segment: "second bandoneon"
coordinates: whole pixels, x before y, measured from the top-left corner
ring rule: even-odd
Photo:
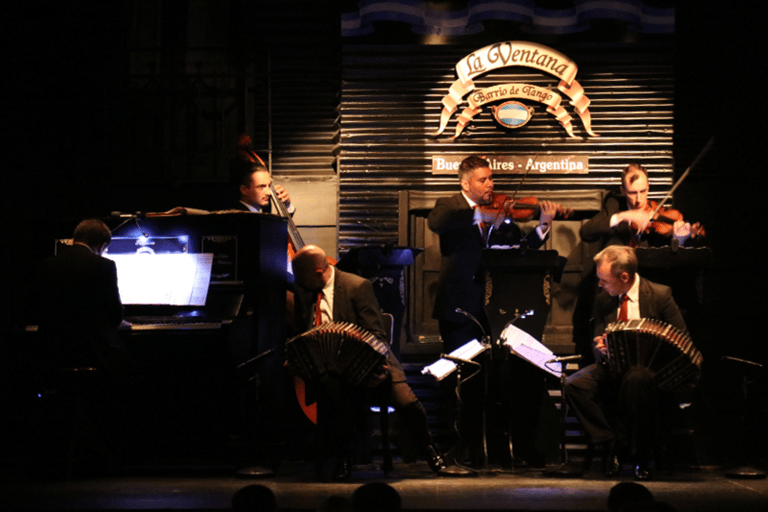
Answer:
[[[608,349],[609,365],[612,372],[618,375],[623,375],[631,369],[643,368],[650,372],[659,389],[670,391],[694,388],[700,377],[703,358],[701,354],[695,347],[689,335],[666,323],[657,320],[646,318],[612,323],[606,327],[606,344]]]

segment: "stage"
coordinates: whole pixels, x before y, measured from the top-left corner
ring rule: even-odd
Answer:
[[[488,511],[492,510],[583,511],[605,511],[608,490],[619,481],[634,481],[627,469],[621,477],[610,479],[591,469],[578,478],[558,478],[545,475],[542,469],[491,470],[471,477],[443,477],[432,474],[424,462],[409,464],[396,460],[394,469],[387,477],[374,465],[357,465],[349,482],[331,483],[317,477],[313,464],[298,462],[283,463],[273,477],[256,479],[237,476],[234,468],[192,464],[124,468],[118,476],[76,476],[70,479],[14,474],[13,469],[6,466],[0,492],[0,509],[5,510],[229,510],[232,494],[241,487],[252,484],[264,484],[275,493],[279,509],[287,511],[314,511],[332,493],[350,497],[355,488],[367,482],[379,481],[388,483],[401,493],[404,510]],[[676,469],[673,473],[663,472],[645,484],[657,499],[675,507],[677,511],[768,511],[768,479],[728,479],[721,468],[703,469]]]

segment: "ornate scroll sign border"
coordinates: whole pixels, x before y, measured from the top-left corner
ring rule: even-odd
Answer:
[[[433,135],[438,136],[444,131],[450,118],[460,105],[465,102],[464,98],[475,89],[474,78],[503,67],[521,66],[533,68],[553,75],[560,79],[557,88],[569,98],[571,104],[581,119],[588,134],[594,137],[600,136],[592,131],[590,113],[588,109],[590,102],[581,85],[575,79],[578,69],[576,63],[562,53],[540,44],[521,41],[508,41],[489,45],[473,52],[461,59],[455,67],[459,79],[452,84],[447,95],[442,98],[442,109],[439,130]],[[517,83],[507,83],[480,90],[471,95],[467,100],[468,105],[457,118],[458,122],[454,138],[458,137],[466,126],[476,114],[482,111],[482,105],[508,98],[520,98],[537,101],[547,106],[547,112],[554,115],[571,137],[575,137],[570,116],[561,104],[562,97],[555,92],[529,84]]]

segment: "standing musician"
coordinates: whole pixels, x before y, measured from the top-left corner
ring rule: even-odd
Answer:
[[[333,375],[327,375],[318,382],[312,383],[318,396],[318,429],[325,442],[322,446],[337,458],[332,477],[337,480],[347,479],[351,472],[352,442],[354,438],[356,418],[352,408],[353,402],[357,399],[364,401],[384,395],[395,408],[406,426],[412,433],[430,468],[438,474],[444,466],[442,458],[433,445],[425,409],[406,382],[404,371],[391,350],[387,354],[386,362],[365,384],[366,390],[354,389]],[[387,340],[378,305],[371,282],[361,277],[341,271],[330,264],[324,251],[315,245],[306,245],[295,254],[293,262],[297,287],[296,294],[296,306],[297,326],[302,333],[315,325],[330,322],[348,322],[359,326],[382,340]]]
[[[470,156],[461,162],[458,173],[461,191],[450,197],[438,199],[428,218],[428,227],[440,237],[441,265],[433,317],[438,320],[440,332],[446,353],[454,350],[470,340],[482,338],[479,327],[465,316],[456,312],[457,307],[474,316],[483,324],[488,325],[483,308],[485,281],[479,274],[482,251],[490,245],[526,245],[533,249],[541,248],[548,235],[552,220],[557,212],[558,205],[547,201],[541,202],[541,214],[537,228],[525,235],[515,222],[505,222],[515,202],[505,196],[501,205],[494,210],[490,208],[497,196],[494,192],[493,174],[488,161],[479,156]]]
[[[698,223],[692,224],[685,222],[678,213],[664,223],[667,225],[656,228],[659,224],[652,223],[651,215],[656,207],[656,203],[648,200],[649,185],[647,170],[637,163],[632,163],[622,171],[621,195],[609,194],[605,199],[602,210],[593,218],[582,226],[580,232],[581,239],[586,242],[602,241],[602,247],[609,245],[624,245],[657,247],[671,244],[672,238],[681,246],[698,244],[703,239],[703,230]]]
[[[637,274],[637,260],[633,247],[610,245],[594,257],[599,287],[603,290],[598,294],[594,307],[594,331],[593,350],[596,362],[568,377],[565,386],[565,396],[585,430],[592,444],[603,446],[603,470],[606,476],[615,476],[621,470],[616,453],[616,443],[626,440],[635,466],[635,479],[649,480],[648,464],[658,426],[660,392],[653,383],[651,375],[642,368],[634,369],[619,377],[613,375],[607,370],[606,326],[615,321],[649,318],[660,320],[686,333],[686,325],[669,287],[648,281]],[[622,439],[622,425],[626,430],[626,439]],[[616,418],[624,423],[617,426]]]
[[[444,352],[449,353],[473,339],[481,340],[484,334],[476,323],[456,310],[460,309],[476,318],[483,326],[487,334],[491,332],[484,309],[485,289],[485,277],[480,267],[483,250],[492,245],[520,245],[535,249],[541,247],[548,236],[552,220],[560,206],[543,200],[538,226],[526,235],[510,217],[515,203],[512,199],[494,192],[493,173],[487,160],[479,156],[471,156],[464,159],[459,166],[458,177],[461,190],[453,196],[438,199],[428,218],[428,227],[439,236],[441,263],[433,314],[438,321]],[[483,404],[479,377],[462,385],[462,394],[473,398],[464,401],[460,430],[467,453],[459,453],[459,458],[468,457],[473,463],[479,463],[481,456],[482,429],[480,419]],[[450,403],[453,399],[450,379],[445,379],[442,385],[447,409],[454,410]]]

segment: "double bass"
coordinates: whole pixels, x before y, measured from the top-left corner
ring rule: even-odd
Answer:
[[[273,183],[270,183],[270,197],[277,215],[287,220],[287,257],[290,262],[296,253],[303,248],[305,244],[291,215],[284,203],[280,200]],[[306,382],[300,377],[294,375],[294,383],[295,393],[300,407],[305,415],[312,423],[317,424],[317,402],[307,404]],[[239,146],[240,157],[253,163],[258,163],[267,169],[265,162],[248,146]],[[287,290],[286,297],[286,306],[288,321],[295,323],[295,305],[293,292]],[[334,266],[337,262],[333,258],[327,257],[329,263]]]

